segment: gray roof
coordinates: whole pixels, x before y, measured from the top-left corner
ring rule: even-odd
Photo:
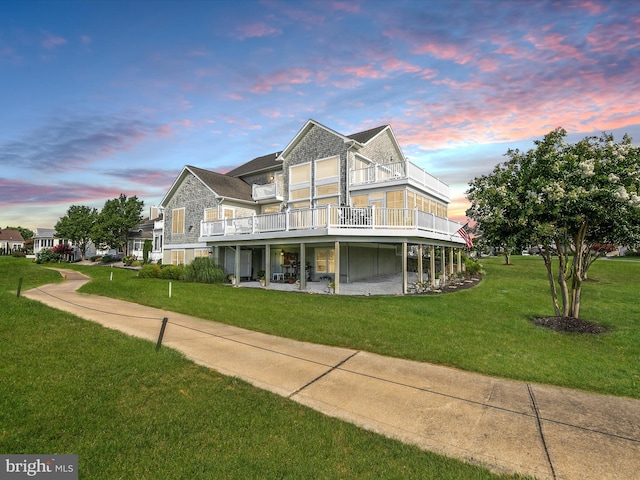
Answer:
[[[252,186],[240,179],[235,177],[206,170],[193,166],[187,165],[187,168],[203,182],[207,186],[218,195],[224,197],[253,202],[252,193]]]
[[[227,175],[237,177],[244,175],[261,171],[277,170],[282,168],[282,163],[276,160],[280,152],[276,152],[256,158],[228,172]]]
[[[366,143],[382,131],[388,127],[388,125],[384,125],[382,126],[376,127],[372,129],[347,136],[349,138],[358,142],[362,144]]]

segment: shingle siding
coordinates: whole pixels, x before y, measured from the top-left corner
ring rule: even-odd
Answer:
[[[345,179],[346,175],[347,146],[343,138],[334,134],[318,126],[314,125],[291,151],[285,160],[283,167],[284,169],[284,183],[287,190],[284,197],[288,199],[289,174],[288,170],[290,166],[325,158],[339,155],[340,159],[340,203],[345,205],[347,196]],[[312,186],[315,182],[314,173],[312,169]]]
[[[200,232],[200,222],[203,218],[204,210],[214,206],[215,195],[207,188],[194,176],[190,173],[188,173],[173,196],[165,207],[165,222],[164,243],[166,246],[180,244],[197,243]],[[172,233],[173,225],[173,209],[185,208],[185,226],[184,233],[178,234]],[[189,226],[193,226],[193,230],[189,231]]]

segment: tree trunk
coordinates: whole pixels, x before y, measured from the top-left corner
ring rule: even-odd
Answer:
[[[558,302],[557,293],[553,276],[552,267],[551,256],[548,250],[543,252],[543,248],[538,245],[540,253],[543,258],[547,272],[551,295],[555,313],[556,316],[560,316],[560,312]]]
[[[561,317],[569,317],[570,303],[569,292],[567,282],[567,269],[566,252],[557,239],[556,240],[556,245],[558,252],[559,267],[558,268],[558,280],[561,292],[562,301],[563,307]]]
[[[570,316],[578,318],[579,314],[580,304],[581,289],[584,272],[584,260],[585,240],[587,225],[585,221],[580,227],[574,238],[574,244],[575,252],[573,264],[573,271]]]

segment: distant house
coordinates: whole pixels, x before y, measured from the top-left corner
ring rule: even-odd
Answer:
[[[331,280],[338,294],[340,282],[350,282],[403,272],[403,291],[407,291],[407,266],[409,257],[417,258],[421,277],[423,258],[435,259],[435,248],[442,260],[439,276],[453,274],[454,262],[461,269],[460,255],[465,245],[464,239],[457,233],[462,225],[447,218],[450,199],[449,186],[406,159],[390,126],[386,125],[350,135],[344,135],[310,119],[283,150],[254,159],[225,174],[215,172],[189,165],[185,166],[159,205],[164,211],[164,263],[185,264],[198,257],[212,255],[237,282],[255,279],[258,272],[266,271],[266,281],[298,281],[304,291],[307,281]],[[435,268],[432,262],[429,274],[435,284]]]
[[[130,255],[134,256],[139,260],[143,260],[144,250],[144,244],[146,240],[151,241],[151,250],[149,253],[149,261],[156,262],[162,259],[162,251],[163,219],[162,214],[157,207],[151,207],[149,218],[142,221],[134,230],[130,232],[128,251]]]
[[[20,250],[24,248],[25,241],[22,236],[18,230],[4,229],[0,229],[0,254],[11,254],[11,252]]]
[[[35,229],[33,237],[33,254],[36,255],[43,250],[52,248],[58,245],[64,244],[72,247],[74,251],[73,260],[77,261],[81,259],[81,254],[79,248],[72,242],[66,239],[58,238],[55,229],[51,228],[42,228],[40,227]],[[86,257],[89,258],[95,254],[96,250],[94,245],[90,242],[86,250]]]

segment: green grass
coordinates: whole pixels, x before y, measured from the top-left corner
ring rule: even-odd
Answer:
[[[482,259],[487,275],[479,285],[471,289],[440,296],[389,296],[353,297],[304,294],[177,282],[172,282],[172,298],[168,298],[168,281],[136,278],[135,272],[110,268],[74,266],[96,278],[81,291],[121,298],[246,328],[316,343],[347,347],[392,356],[442,364],[491,375],[640,399],[640,305],[637,288],[640,283],[640,262],[605,260],[595,262],[583,287],[581,317],[609,327],[609,334],[587,335],[559,333],[533,326],[528,319],[553,314],[544,267],[539,257],[513,257],[514,265],[504,266],[502,258]]]
[[[23,288],[60,280],[60,275],[24,261],[0,257],[0,343],[2,350],[0,365],[0,453],[70,453],[79,455],[80,478],[101,479],[314,478],[382,478],[479,479],[498,478],[484,469],[425,452],[319,414],[298,404],[194,364],[172,349],[155,350],[153,343],[131,337],[16,295],[18,278],[24,278]],[[129,277],[127,272],[115,270],[112,285],[125,284],[152,291],[167,286],[157,282],[141,282]],[[93,269],[96,274],[108,280],[110,269]],[[219,292],[242,292],[238,288]]]

